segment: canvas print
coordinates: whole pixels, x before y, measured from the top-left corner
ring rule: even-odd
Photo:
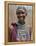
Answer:
[[[32,6],[28,6],[20,5],[9,5],[9,27],[10,29],[9,38],[8,38],[10,42],[14,42],[25,41],[29,41],[33,39],[31,39],[32,31]]]
[[[6,15],[5,19],[6,18],[5,20],[7,22],[5,23],[6,25],[6,29],[5,33],[6,31],[5,35],[6,33],[5,38],[6,43],[9,42],[8,44],[11,43],[11,44],[14,43],[19,43],[24,42],[22,43],[26,42],[24,43],[29,43],[31,42],[29,41],[34,42],[34,7],[33,3],[18,3],[20,2],[14,3],[10,2],[6,2],[5,5],[6,13],[5,11]]]

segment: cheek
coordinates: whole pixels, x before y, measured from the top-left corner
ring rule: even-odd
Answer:
[[[23,16],[26,16],[26,14],[23,14]]]

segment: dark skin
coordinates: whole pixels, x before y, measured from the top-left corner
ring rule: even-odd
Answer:
[[[17,14],[18,22],[23,25],[24,23],[25,25],[25,23],[26,11],[22,9],[19,9],[17,12]]]

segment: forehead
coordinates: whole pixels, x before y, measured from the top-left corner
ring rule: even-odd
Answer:
[[[18,9],[17,12],[25,12],[25,10],[23,9]]]

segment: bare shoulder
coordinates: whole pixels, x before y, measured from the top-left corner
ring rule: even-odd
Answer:
[[[10,29],[13,29],[14,28],[13,25],[10,25]]]

